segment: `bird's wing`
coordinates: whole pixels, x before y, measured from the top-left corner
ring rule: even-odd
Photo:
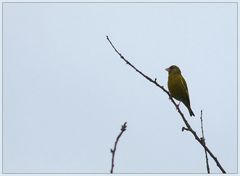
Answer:
[[[189,101],[186,103],[190,105],[190,102],[188,89],[187,84],[184,78],[182,76],[181,82],[184,88],[184,90],[186,90],[187,97],[187,101]]]
[[[189,96],[188,89],[185,79],[182,77],[181,78],[181,82],[184,88],[184,90],[186,90],[188,96]]]

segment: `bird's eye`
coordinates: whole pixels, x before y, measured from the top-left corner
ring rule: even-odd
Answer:
[[[174,67],[175,66],[171,66],[170,69],[173,69]]]

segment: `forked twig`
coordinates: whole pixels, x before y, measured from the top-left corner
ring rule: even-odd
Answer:
[[[124,131],[126,131],[127,126],[127,122],[126,122],[122,125],[121,130],[121,131],[117,137],[114,144],[114,148],[112,149],[110,149],[111,155],[112,153],[111,168],[110,173],[112,174],[113,173],[114,165],[115,154],[116,152],[118,142],[120,138]]]

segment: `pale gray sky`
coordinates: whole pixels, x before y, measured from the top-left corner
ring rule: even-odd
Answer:
[[[206,173],[205,159],[203,149],[188,132],[181,132],[183,122],[166,95],[159,89],[151,84],[125,64],[113,50],[105,38],[107,34],[120,52],[142,71],[153,78],[157,78],[160,84],[167,87],[167,73],[164,69],[175,63],[180,67],[188,85],[192,107],[196,117],[190,117],[184,105],[180,106],[193,128],[200,134],[200,110],[203,109],[204,126],[207,145],[217,157],[227,172],[237,173],[237,7],[236,3],[112,3],[4,3],[3,11],[3,119],[3,145],[4,149],[3,158],[3,170],[7,173],[20,173],[24,172],[45,173],[108,173],[110,169],[111,149],[122,124],[127,120],[128,126],[119,143],[116,158],[115,172],[126,173]],[[210,157],[210,166],[212,173],[220,172]]]

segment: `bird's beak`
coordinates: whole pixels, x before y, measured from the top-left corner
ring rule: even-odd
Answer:
[[[168,68],[165,69],[168,73],[170,69]]]

